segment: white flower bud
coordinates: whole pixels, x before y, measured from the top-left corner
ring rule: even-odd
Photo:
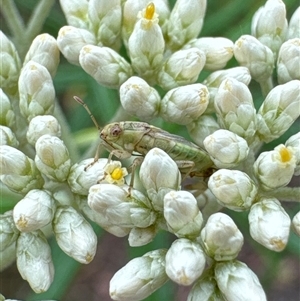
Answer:
[[[260,7],[254,15],[252,20],[251,29],[251,34],[259,40],[263,44],[270,48],[273,52],[275,58],[281,45],[286,38],[288,23],[286,17],[286,10],[285,3],[280,0],[268,0],[264,6]]]
[[[247,85],[250,83],[251,79],[250,73],[248,68],[241,66],[237,67],[235,67],[224,70],[219,70],[212,73],[204,80],[203,84],[204,84],[208,87],[212,87],[219,88],[220,84],[226,79],[228,78],[232,78],[238,80],[238,81]]]
[[[281,85],[294,79],[300,79],[300,38],[294,38],[296,39],[291,39],[282,44],[278,54],[277,67],[277,71],[278,81]]]
[[[170,279],[177,283],[181,285],[191,285],[196,279],[200,277],[205,267],[206,262],[205,255],[200,245],[197,243],[184,238],[181,238],[174,241],[168,251],[166,255],[166,272]]]
[[[5,214],[0,214],[0,250],[1,252],[8,248],[11,245],[16,242],[17,239],[19,235],[19,232],[15,225],[13,219],[12,212],[11,210],[4,213]],[[1,260],[3,260],[2,257]]]
[[[40,137],[37,141],[35,146],[36,150],[35,162],[39,170],[48,177],[53,180],[61,182],[65,181],[67,179],[71,166],[71,162],[68,151],[63,141],[57,137],[46,134]]]
[[[168,90],[180,86],[191,84],[197,81],[198,77],[204,66],[205,62],[205,56],[204,52],[194,47],[187,49],[183,50],[179,50],[172,54],[166,61],[163,65],[161,70],[158,75],[158,83],[163,89]]]
[[[79,57],[79,61],[82,68],[90,75],[101,85],[111,88],[117,88],[129,78],[132,74],[132,70],[130,64],[121,56],[116,52],[110,48],[106,47],[102,47],[90,45],[86,45],[81,49]]]
[[[213,174],[209,179],[208,186],[217,199],[219,203],[228,208],[237,211],[243,211],[249,209],[254,201],[257,194],[257,188],[255,184],[247,174],[238,170],[220,169]]]
[[[205,275],[203,272],[204,276],[203,274],[200,279],[194,284],[188,295],[187,301],[225,301],[225,300],[220,293],[217,287],[216,281],[214,279],[210,274]]]
[[[89,28],[88,11],[88,5],[89,1],[87,0],[60,0],[60,4],[69,25],[71,25],[75,27],[84,28]]]
[[[288,147],[292,147],[293,149],[293,153],[295,157],[296,161],[296,166],[293,174],[297,176],[300,175],[300,132],[298,132],[298,133],[292,136],[286,141],[285,146]]]
[[[187,129],[189,134],[193,140],[198,145],[201,147],[204,147],[203,142],[204,138],[206,137],[214,132],[220,128],[219,124],[217,122],[213,116],[209,115],[201,115],[198,119],[191,123],[187,125]]]
[[[91,28],[92,32],[95,32],[97,41],[101,41],[101,43],[105,46],[116,49],[119,48],[120,41],[121,25],[122,18],[121,1],[119,0],[102,1],[94,0],[90,0],[88,6],[89,21],[91,22]]]
[[[46,238],[42,232],[40,230],[32,232],[21,233],[17,241],[17,248],[16,252],[17,256],[17,266],[20,273],[23,279],[28,281],[29,284],[35,293],[41,293],[47,291],[51,284],[53,280],[54,276],[54,268],[51,256],[51,250]]]
[[[128,262],[124,267],[117,271],[110,281],[110,286],[109,290],[110,296],[113,300],[134,301],[142,300],[150,295],[164,284],[168,279],[165,270],[165,258],[166,250],[161,249],[146,253],[141,257],[135,258]]]
[[[20,110],[23,116],[29,121],[34,117],[38,115],[43,115],[52,114],[54,110],[54,106],[55,92],[51,76],[47,69],[43,66],[39,64],[32,61],[29,61],[23,68],[20,75],[18,84],[19,88],[20,102]]]
[[[289,183],[293,176],[296,165],[296,157],[294,156],[293,147],[286,147],[282,144],[277,146],[274,150],[261,153],[255,162],[253,167],[254,173],[263,189],[270,190],[285,186]]]
[[[163,199],[166,193],[172,190],[178,190],[180,186],[181,182],[181,175],[178,169],[177,165],[169,156],[169,155],[162,150],[158,148],[152,148],[147,154],[142,162],[139,175],[142,183],[146,190],[155,210],[162,211],[163,207]]]
[[[300,211],[296,214],[295,215],[292,220],[292,225],[295,232],[299,237],[300,235]]]
[[[45,226],[51,222],[56,208],[54,199],[51,197],[50,193],[44,190],[33,189],[27,193],[25,197],[16,204],[13,210],[13,216],[15,224],[19,231],[23,232],[27,232],[34,231],[40,229]]]
[[[254,106],[252,96],[250,91],[247,86],[243,83],[233,78],[226,78],[221,84],[215,96],[214,104],[219,123],[223,127],[245,139],[251,143],[253,140],[257,129],[257,125],[256,110]]]
[[[0,87],[0,109],[1,107],[0,114],[0,124],[11,128],[12,127],[14,126],[15,122],[15,114],[12,108],[10,101],[8,97],[3,91]]]
[[[236,258],[242,247],[244,241],[243,236],[234,222],[229,216],[223,213],[214,213],[209,217],[205,226],[201,232],[201,238],[203,242],[205,248],[205,252],[216,261],[220,261],[231,260]]]
[[[69,256],[81,263],[86,264],[90,263],[93,259],[96,252],[97,242],[97,238],[90,224],[85,220],[83,216],[76,211],[73,207],[61,207],[56,210],[53,222],[53,229],[58,244],[63,251]]]
[[[132,228],[129,234],[128,241],[130,246],[133,247],[143,246],[151,242],[155,237],[157,233],[157,232],[154,226],[150,226],[146,228]]]
[[[14,45],[4,34],[0,29],[0,59],[1,63],[0,76],[0,87],[4,89],[11,89],[13,93],[17,92],[16,85],[18,80],[19,74],[21,67],[21,62],[17,51]]]
[[[99,159],[94,163],[94,158],[89,158],[75,164],[71,167],[69,175],[67,180],[72,192],[82,195],[88,195],[88,192],[91,186],[97,184],[98,180],[103,179],[105,174],[104,169],[108,161],[106,158]],[[88,165],[93,163],[91,166]],[[85,169],[88,166],[86,170]]]
[[[259,135],[260,139],[267,143],[278,138],[287,131],[294,121],[299,117],[300,113],[300,80],[293,80],[285,84],[277,86],[270,91],[260,108],[257,115],[258,121],[258,127]]]
[[[264,45],[254,37],[249,35],[243,35],[235,42],[234,51],[234,55],[239,64],[248,68],[250,72],[252,78],[258,82],[266,81],[270,78],[273,72],[274,66],[274,56],[272,52],[268,47]]]
[[[4,126],[0,125],[0,145],[8,145],[16,148],[17,146],[18,148],[19,143],[15,135],[9,127]]]
[[[238,165],[241,162],[247,158],[249,152],[249,148],[247,143],[244,139],[233,133],[227,130],[220,129],[216,131],[212,134],[205,138],[203,142],[205,148],[209,154],[216,167],[221,168],[231,168]]]
[[[267,301],[265,294],[257,276],[254,273],[247,265],[239,261],[235,260],[236,261],[228,261],[217,263],[215,267],[215,278],[217,282],[218,287],[225,296],[226,300],[237,301]]]
[[[130,114],[136,116],[141,120],[148,121],[154,118],[158,113],[159,108],[161,99],[159,93],[155,89],[148,85],[148,83],[139,77],[133,76],[123,83],[120,88],[120,101],[124,109]]]
[[[52,136],[60,137],[61,135],[61,129],[60,125],[55,117],[51,115],[39,115],[35,117],[34,117],[30,120],[28,129],[26,133],[26,137],[28,142],[32,145],[34,146],[37,140],[43,135],[48,134]]]
[[[71,64],[80,65],[79,61],[79,57],[80,51],[84,46],[89,45],[95,45],[96,41],[95,37],[92,33],[87,30],[74,27],[70,26],[63,26],[58,33],[57,42],[59,49],[65,57]]]
[[[295,11],[291,18],[289,23],[288,26],[287,39],[289,39],[300,38],[300,29],[299,25],[300,19],[300,5]]]
[[[136,23],[133,31],[128,41],[128,49],[132,67],[138,74],[146,80],[151,82],[159,69],[160,69],[162,64],[165,45],[164,37],[163,36],[162,31],[158,23],[158,17],[155,11],[155,6],[153,2],[147,4],[146,8],[138,15],[139,19]]]
[[[230,40],[226,38],[220,37],[203,37],[201,38],[195,39],[186,44],[184,48],[189,47],[196,47],[200,50],[204,52],[206,56],[206,59],[204,69],[212,71],[219,70],[225,67],[227,63],[233,56],[233,49],[234,43]]]
[[[25,57],[23,65],[27,64],[29,61],[33,61],[47,68],[53,79],[54,78],[59,62],[59,57],[60,55],[56,39],[50,35],[46,33],[36,36],[31,45]]]
[[[168,23],[168,28],[167,35],[168,33],[169,44],[170,48],[177,49],[181,48],[184,44],[198,36],[202,28],[204,16],[206,11],[206,0],[177,0],[174,7],[171,12]]]
[[[195,83],[197,84],[188,85],[172,89],[165,95],[161,102],[161,110],[160,114],[163,119],[169,122],[176,123],[182,125],[186,125],[199,118],[205,111],[208,105],[209,101],[209,93],[207,87],[199,83]]]
[[[190,192],[186,191],[171,191],[165,195],[164,200],[164,208],[163,213],[166,220],[167,226],[169,231],[173,233],[178,237],[183,237],[191,239],[195,238],[199,235],[201,228],[203,220],[202,215],[198,207],[196,198]]]
[[[44,181],[33,160],[28,157],[18,150],[12,147],[5,145],[2,146],[0,146],[0,180],[11,190],[18,193],[25,194],[32,189],[36,188],[37,189],[42,188]]]
[[[284,249],[288,241],[290,231],[291,221],[289,215],[285,211],[278,200],[274,198],[264,199],[254,204],[251,208],[248,216],[250,228],[250,233],[253,239],[267,248],[273,251],[281,252]]]

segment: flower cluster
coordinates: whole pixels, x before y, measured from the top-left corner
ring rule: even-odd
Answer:
[[[61,28],[56,39],[48,34],[37,35],[22,60],[13,42],[0,31],[0,56],[3,62],[0,71],[0,141],[0,176],[4,194],[17,200],[10,210],[0,215],[0,269],[4,269],[15,260],[20,273],[36,293],[47,291],[53,280],[54,268],[47,236],[54,235],[60,248],[69,256],[86,265],[92,261],[96,252],[97,238],[88,219],[117,237],[128,236],[129,245],[133,247],[143,246],[152,241],[160,230],[172,233],[175,239],[169,248],[154,250],[130,261],[114,275],[110,282],[110,297],[115,300],[141,300],[150,295],[170,279],[180,285],[193,285],[187,300],[267,300],[257,277],[247,265],[237,259],[244,242],[244,236],[229,216],[219,211],[223,208],[239,212],[248,211],[250,233],[253,239],[268,249],[278,252],[283,250],[287,244],[291,227],[300,236],[300,212],[291,219],[281,204],[282,200],[299,201],[299,188],[287,187],[293,176],[300,176],[300,131],[270,150],[260,153],[262,146],[281,137],[300,115],[300,7],[287,22],[285,4],[280,0],[268,0],[255,14],[252,21],[251,35],[242,35],[235,43],[224,37],[198,37],[201,31],[206,9],[206,0],[177,0],[172,10],[166,0],[86,1],[59,0],[68,24]],[[128,172],[121,162],[105,158],[80,159],[78,153],[69,140],[64,118],[56,101],[53,80],[58,66],[60,51],[70,63],[78,65],[101,85],[119,90],[120,104],[129,115],[147,122],[158,117],[166,122],[184,126],[195,144],[188,142],[179,136],[166,135],[168,141],[161,142],[162,131],[150,137],[148,143],[153,145],[143,159],[138,173],[133,171],[130,185],[126,178]],[[253,96],[248,86],[252,79],[260,85],[264,99],[257,111],[254,105]],[[203,170],[193,153],[198,150],[207,159],[212,170]],[[123,146],[141,154],[139,140],[123,140]],[[186,176],[202,174],[206,176],[193,185],[185,184]],[[118,156],[124,149],[102,141],[109,151]],[[239,65],[229,69],[223,69],[234,56]],[[211,72],[201,83],[197,80],[203,70]],[[179,153],[187,159],[183,162],[175,159]],[[121,56],[121,46],[126,50],[127,58]],[[183,167],[191,167],[188,172],[182,173]],[[274,84],[274,69],[278,85]]]

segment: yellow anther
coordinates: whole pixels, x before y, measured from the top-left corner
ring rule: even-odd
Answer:
[[[152,20],[153,17],[155,12],[155,6],[153,2],[152,2],[148,4],[145,11],[145,15],[144,17],[149,20]]]
[[[292,157],[292,153],[291,152],[288,148],[284,147],[283,146],[280,150],[281,161],[284,162],[288,162],[290,161]]]
[[[122,168],[118,168],[120,167],[116,168],[115,168],[111,174],[112,179],[115,180],[119,180],[123,177],[123,173]]]

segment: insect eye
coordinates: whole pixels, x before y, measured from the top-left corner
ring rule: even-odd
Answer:
[[[111,131],[111,135],[117,137],[115,136],[119,136],[122,131],[122,130],[119,125],[116,125],[112,127]]]

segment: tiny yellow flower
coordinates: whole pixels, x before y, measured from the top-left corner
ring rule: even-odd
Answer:
[[[121,162],[119,161],[114,161],[107,164],[104,169],[105,173],[105,175],[104,180],[111,184],[123,185],[125,181],[124,178],[128,173],[127,169],[125,167],[121,167]]]

